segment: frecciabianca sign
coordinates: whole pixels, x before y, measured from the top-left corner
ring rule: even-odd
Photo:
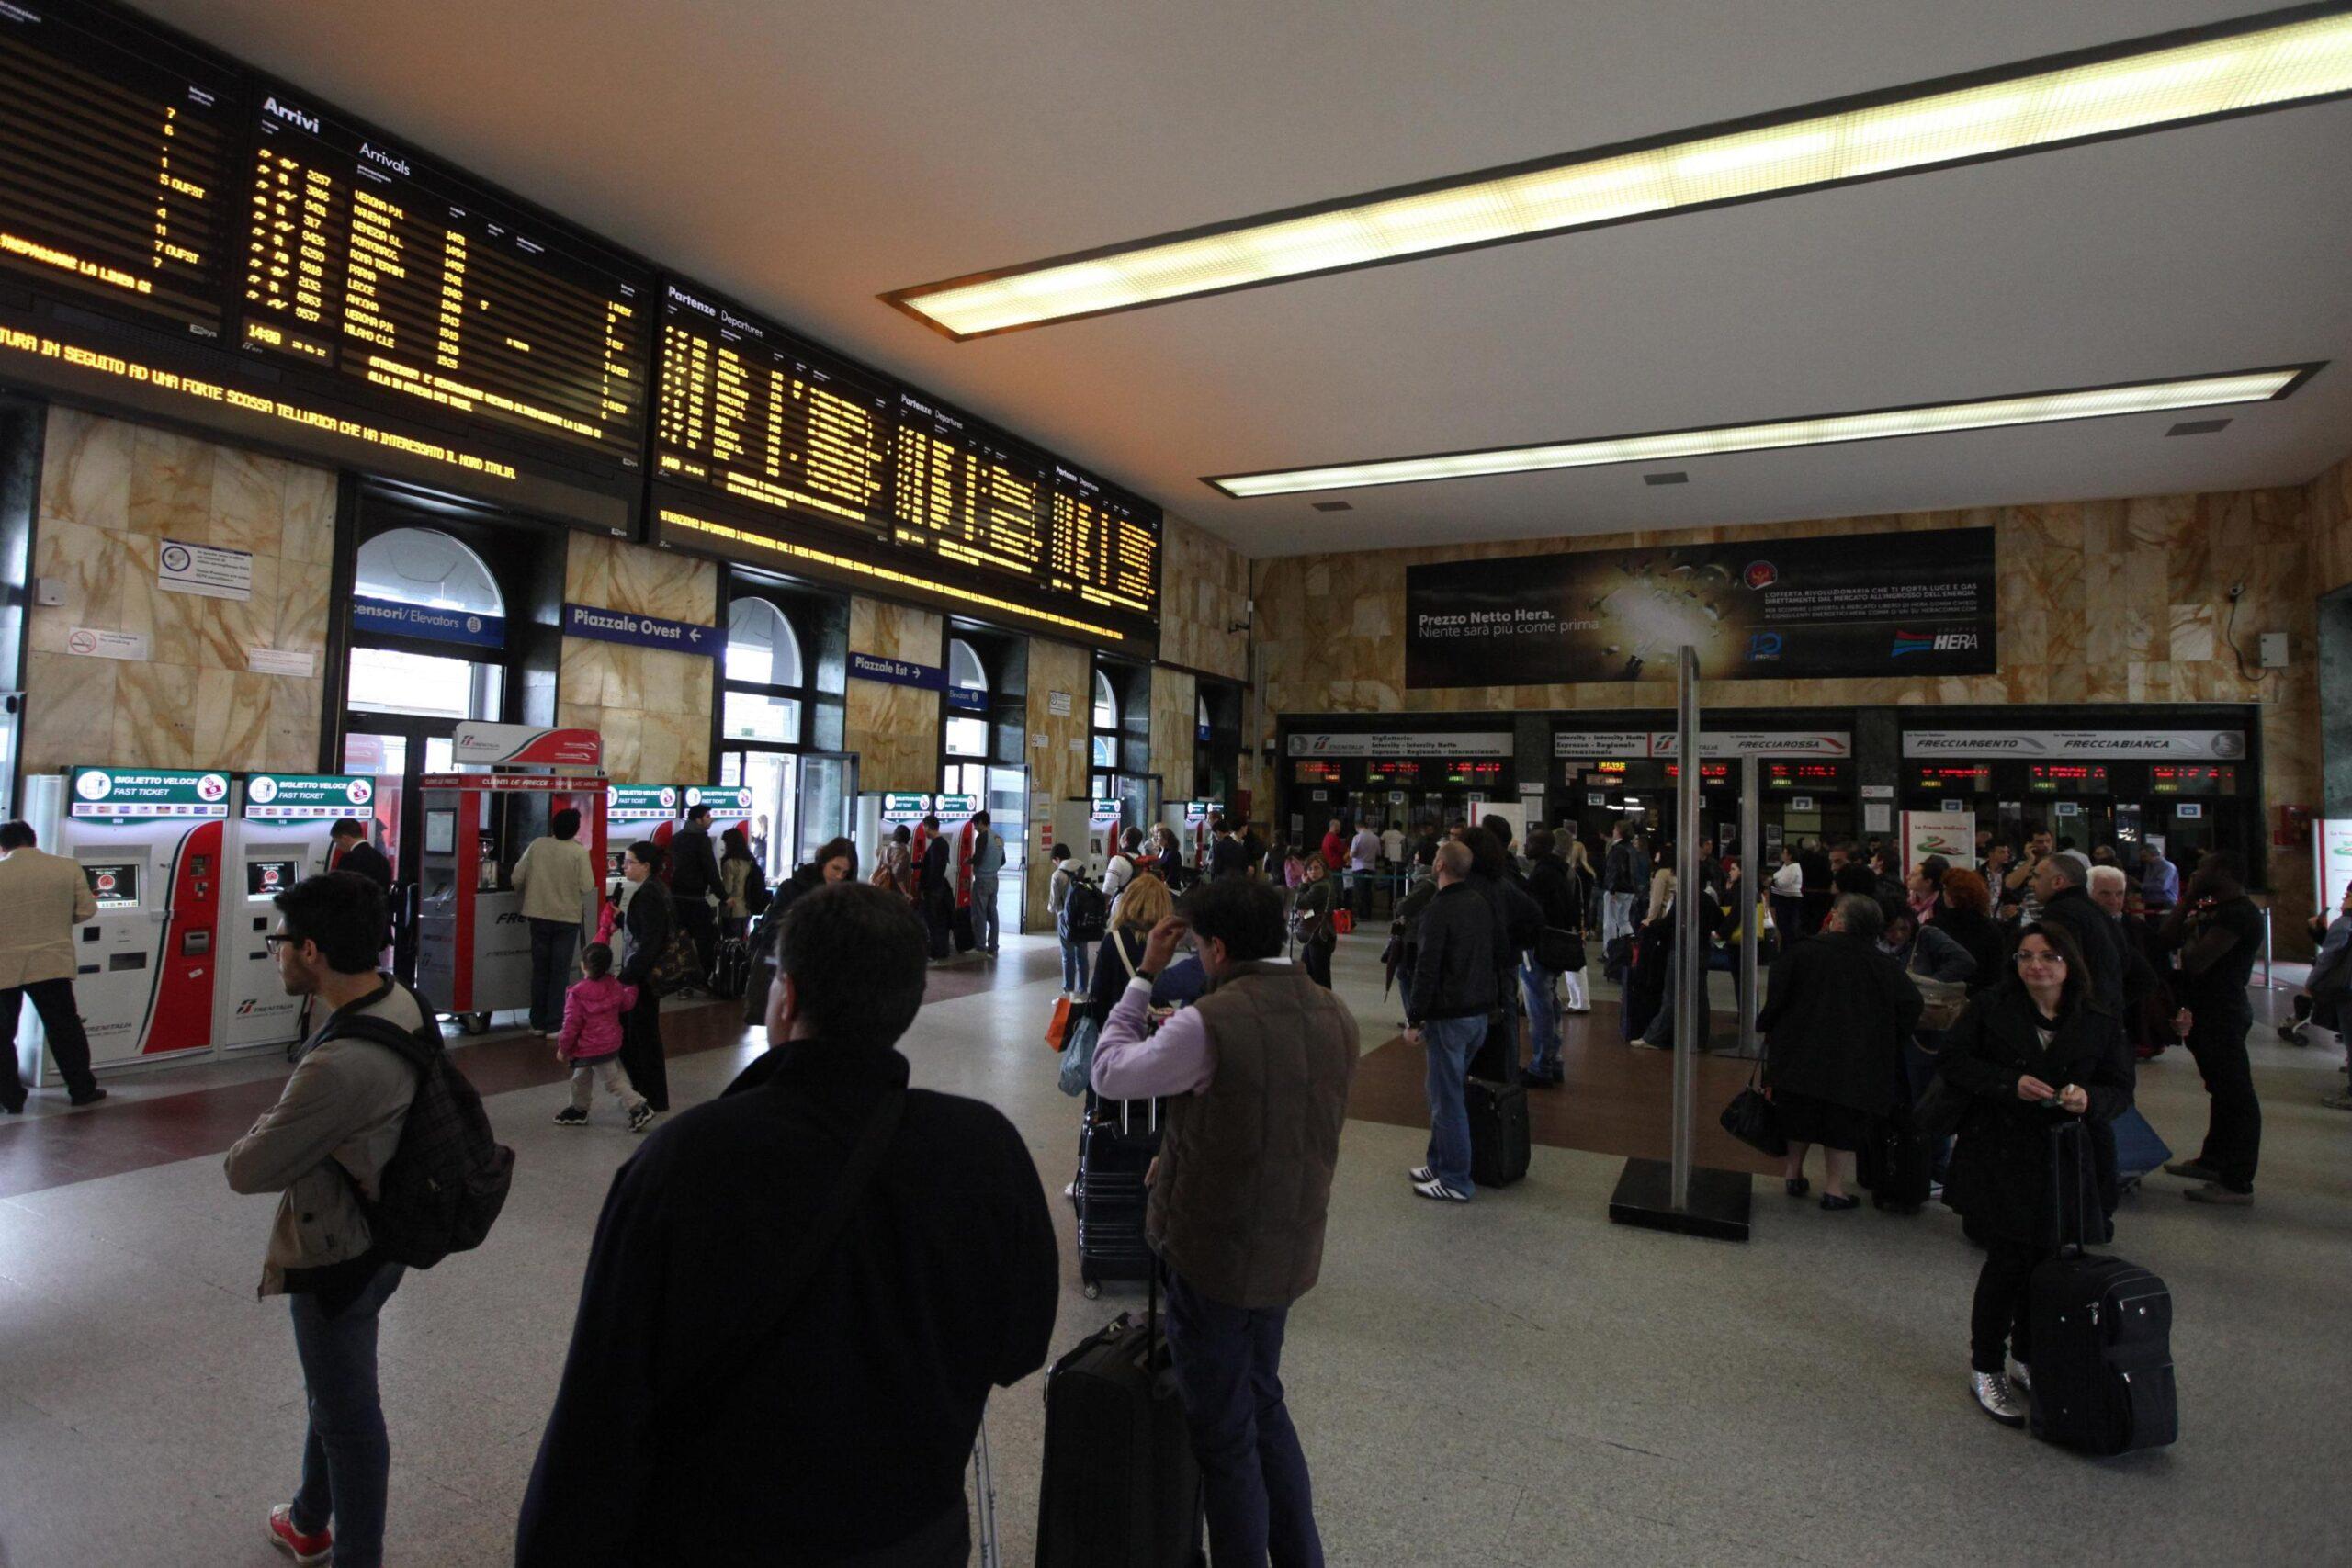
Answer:
[[[2117,730],[1957,731],[1922,730],[1905,732],[1903,748],[1905,757],[1962,756],[2083,757],[2235,761],[2247,755],[2244,731],[2130,731]]]

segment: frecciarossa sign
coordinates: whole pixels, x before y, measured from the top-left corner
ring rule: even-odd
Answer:
[[[564,606],[563,631],[568,636],[689,653],[717,659],[724,654],[727,638],[721,628],[623,611],[568,603]]]

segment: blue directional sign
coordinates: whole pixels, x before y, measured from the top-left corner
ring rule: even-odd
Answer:
[[[568,603],[564,606],[564,634],[586,638],[688,653],[715,659],[724,656],[727,639],[723,628],[674,621],[641,614]]]

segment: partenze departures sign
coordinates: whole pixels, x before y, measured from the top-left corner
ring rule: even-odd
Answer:
[[[1996,671],[1995,530],[1977,528],[1557,554],[1415,566],[1407,570],[1407,686],[1416,689],[1548,684],[1669,677],[1678,646],[1695,647],[1702,680],[1979,674]]]

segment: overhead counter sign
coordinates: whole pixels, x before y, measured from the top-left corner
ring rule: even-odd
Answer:
[[[2244,731],[2073,730],[1915,730],[1905,733],[1902,750],[1905,757],[1949,756],[2094,757],[2136,759],[2187,759],[2233,761],[2246,757],[2246,739]]]
[[[1288,737],[1288,752],[1291,757],[1380,758],[1509,758],[1514,753],[1511,732],[1293,732]]]
[[[226,773],[213,772],[78,767],[70,778],[71,817],[80,820],[119,822],[172,818],[226,818],[230,784]]]
[[[331,820],[368,815],[375,795],[375,780],[360,775],[299,775],[255,773],[247,777],[242,814],[244,819],[261,821]]]
[[[1720,731],[1701,733],[1702,760],[1759,756],[1849,757],[1852,751],[1850,732],[1801,731],[1790,732]],[[1674,731],[1619,731],[1599,732],[1558,731],[1553,739],[1555,758],[1604,759],[1674,758],[1679,752],[1679,735]]]

